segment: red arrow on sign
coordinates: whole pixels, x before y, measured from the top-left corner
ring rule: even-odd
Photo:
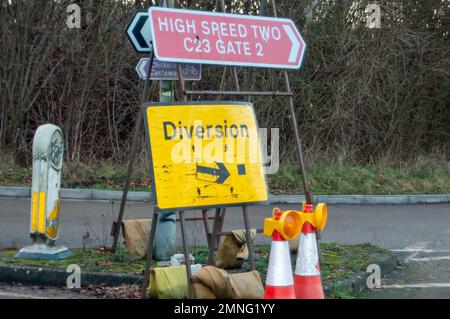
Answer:
[[[152,7],[149,12],[154,51],[157,58],[162,61],[181,62],[192,62],[208,64],[231,65],[291,69],[297,69],[301,67],[306,46],[305,42],[292,20],[286,19],[228,14]]]

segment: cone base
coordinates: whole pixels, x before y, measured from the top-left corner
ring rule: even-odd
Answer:
[[[295,294],[297,299],[325,299],[320,275],[318,276],[302,276],[294,275]]]
[[[294,286],[269,286],[267,285],[265,289],[264,299],[296,299],[295,290],[294,291]]]

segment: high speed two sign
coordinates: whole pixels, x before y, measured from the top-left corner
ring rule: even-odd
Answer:
[[[286,19],[195,11],[164,8],[150,7],[149,13],[154,51],[157,58],[162,61],[181,62],[190,62],[210,64],[248,66],[291,69],[297,69],[301,66],[306,47],[305,42],[292,20]]]

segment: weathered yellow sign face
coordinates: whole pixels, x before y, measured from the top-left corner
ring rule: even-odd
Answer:
[[[267,185],[265,179],[257,125],[252,104],[227,102],[220,104],[189,103],[172,105],[154,104],[144,106],[144,114],[149,141],[153,172],[153,183],[157,208],[161,210],[184,208],[194,208],[233,205],[267,201]]]

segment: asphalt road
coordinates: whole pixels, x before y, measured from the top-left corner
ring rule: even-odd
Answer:
[[[450,250],[450,204],[435,204],[433,205],[343,205],[330,206],[328,210],[328,223],[322,235],[322,240],[343,243],[364,243],[368,242],[391,249],[401,249],[418,247],[422,249],[445,250]],[[110,245],[111,241],[110,230],[112,222],[118,214],[120,202],[113,203],[105,201],[79,201],[67,200],[62,202],[60,226],[60,237],[56,243],[70,247],[82,247],[84,238],[89,233],[89,238],[84,242],[88,246]],[[14,246],[19,248],[31,242],[28,235],[29,229],[30,201],[26,199],[0,199],[0,247]],[[187,222],[187,234],[190,246],[206,245],[203,222]],[[126,206],[125,219],[134,219],[151,218],[152,206],[146,203],[133,203]],[[262,228],[264,218],[269,217],[274,206],[253,206],[249,208],[251,228]],[[223,230],[243,229],[242,209],[238,208],[228,208]],[[260,234],[257,239],[257,243],[269,243],[270,239],[265,238]],[[186,217],[201,216],[200,212],[188,211]],[[280,205],[280,209],[296,209],[295,205]]]
[[[327,227],[322,235],[322,240],[349,244],[370,242],[396,251],[403,261],[401,267],[382,280],[382,288],[366,292],[360,297],[368,298],[450,298],[450,204],[438,204],[434,205],[344,205],[330,206],[328,210],[329,216]],[[79,247],[83,245],[83,236],[88,239],[84,241],[87,246],[96,247],[100,245],[110,245],[111,239],[109,233],[112,222],[117,215],[119,203],[95,201],[73,201],[65,200],[62,204],[59,244],[71,247]],[[22,247],[31,243],[28,237],[30,201],[23,199],[0,199],[0,247]],[[17,299],[28,298],[93,298],[91,296],[58,288],[46,287],[20,286],[0,284],[0,299],[9,298]],[[188,222],[187,232],[190,246],[206,245],[203,223],[199,222]],[[126,219],[139,219],[151,217],[152,206],[145,203],[134,203],[126,206]],[[264,218],[270,216],[273,207],[268,206],[249,207],[250,223],[253,228],[262,228]],[[229,230],[243,228],[242,212],[240,208],[228,208],[223,230]],[[268,243],[271,241],[258,234],[257,243]],[[295,209],[294,205],[280,205],[280,209]],[[200,217],[200,212],[188,212],[189,217],[196,216]]]
[[[433,251],[429,250],[422,250],[399,253],[403,260],[400,267],[382,279],[382,284],[380,289],[367,290],[361,297],[369,299],[450,299],[450,251]]]
[[[76,291],[71,291],[67,288],[51,287],[32,286],[26,285],[16,285],[0,283],[0,299],[90,299],[94,297],[83,294]]]

